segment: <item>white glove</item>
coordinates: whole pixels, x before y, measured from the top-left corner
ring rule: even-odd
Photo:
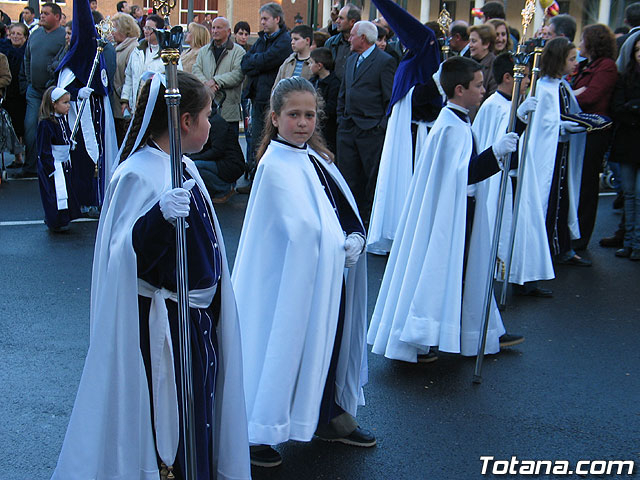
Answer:
[[[535,111],[537,107],[538,99],[535,97],[528,96],[520,105],[517,110],[517,115],[520,120],[528,124],[528,118],[529,114]]]
[[[93,92],[94,91],[92,88],[88,87],[84,87],[80,88],[78,92],[78,99],[80,100],[84,100],[89,98]]]
[[[183,188],[174,188],[163,193],[159,201],[159,206],[164,219],[173,224],[175,224],[176,219],[182,217],[186,217],[189,215],[190,207],[190,195],[189,191],[195,184],[195,179],[190,179],[183,183]]]
[[[354,266],[357,262],[364,249],[365,243],[365,239],[361,234],[357,233],[352,233],[347,236],[345,242],[345,252],[346,250],[345,267],[348,268]]]
[[[580,133],[586,131],[586,128],[580,125],[577,122],[562,120],[560,122],[560,135],[575,133]]]
[[[518,136],[515,132],[511,132],[504,135],[494,143],[491,147],[496,158],[498,159],[516,151],[518,144]]]

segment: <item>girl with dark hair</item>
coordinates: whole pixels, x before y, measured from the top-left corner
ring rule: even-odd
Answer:
[[[36,136],[38,155],[37,168],[41,198],[45,215],[45,223],[50,230],[57,233],[69,230],[70,221],[81,216],[79,206],[72,187],[71,176],[71,166],[69,153],[71,132],[67,117],[70,107],[70,94],[65,90],[59,87],[51,87],[45,91],[40,108],[38,128]]]
[[[550,252],[557,263],[584,266],[590,266],[591,262],[577,255],[571,245],[571,240],[580,237],[577,215],[578,201],[584,151],[585,129],[575,122],[562,120],[560,116],[580,112],[580,108],[570,86],[563,77],[575,71],[577,64],[577,52],[575,46],[562,36],[547,42],[541,58],[541,78],[538,82],[538,104],[534,118],[530,125],[531,136],[527,153],[525,181],[528,175],[535,175],[536,179],[531,188],[537,185],[542,213],[546,218],[546,227]],[[549,250],[538,254],[549,257]],[[528,215],[539,215],[537,211],[530,211]]]
[[[364,249],[364,230],[353,196],[333,161],[333,155],[326,147],[316,123],[319,108],[317,93],[310,82],[301,77],[290,77],[280,81],[274,88],[262,140],[257,153],[258,165],[246,212],[233,274],[241,325],[247,410],[252,465],[267,467],[279,466],[282,457],[271,446],[291,440],[310,442],[314,435],[322,439],[364,447],[376,445],[375,437],[359,427],[354,418],[362,397],[361,388],[366,381],[366,364],[363,359],[366,322],[366,258],[361,255]]]
[[[114,173],[103,204],[97,236],[92,279],[90,345],[73,412],[53,479],[76,480],[91,478],[167,478],[166,464],[173,467],[176,478],[185,479],[181,411],[182,400],[176,289],[176,219],[183,216],[189,226],[186,230],[190,343],[196,465],[194,478],[250,478],[238,320],[222,238],[211,200],[193,162],[183,156],[183,188],[171,188],[171,146],[163,75],[157,74],[145,84],[121,154],[122,162]],[[182,96],[178,116],[181,152],[198,152],[208,137],[211,100],[206,88],[196,77],[178,71],[178,86]]]
[[[608,26],[601,24],[594,24],[584,28],[579,48],[581,55],[587,59],[579,63],[578,74],[573,77],[572,84],[576,98],[583,112],[611,117],[610,104],[618,77],[618,73],[615,61],[616,49],[615,37]],[[602,170],[603,158],[610,143],[612,129],[592,131],[587,135],[581,182],[578,216],[580,232],[580,239],[574,241],[573,245],[576,250],[586,250],[594,228],[598,203],[599,185],[599,175]]]
[[[623,247],[616,252],[616,256],[627,257],[635,261],[640,260],[640,157],[637,150],[637,137],[640,130],[640,38],[633,46],[627,68],[618,81],[612,101],[612,107],[615,123],[614,140],[612,144],[611,158],[621,164],[621,178],[623,186],[625,222],[625,230]]]

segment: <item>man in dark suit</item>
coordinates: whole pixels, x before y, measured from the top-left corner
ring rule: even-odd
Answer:
[[[640,2],[634,2],[626,7],[625,12],[625,21],[628,25],[630,27],[630,31],[626,34],[621,36],[616,39],[617,46],[619,51],[627,39],[636,32],[640,31]]]
[[[338,121],[337,146],[338,166],[354,195],[363,221],[367,225],[369,220],[375,189],[381,153],[384,141],[387,121],[386,113],[391,96],[396,63],[392,57],[376,47],[377,28],[372,22],[360,21],[353,26],[350,36],[351,49],[355,54],[348,57],[338,99],[337,110]]]

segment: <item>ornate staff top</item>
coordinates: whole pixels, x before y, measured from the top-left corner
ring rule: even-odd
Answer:
[[[526,39],[526,35],[527,29],[529,25],[533,19],[535,14],[535,0],[526,0],[525,6],[521,13],[523,30],[522,39]]]
[[[171,10],[175,9],[176,4],[176,0],[153,0],[153,6],[163,17],[168,18],[170,15]]]
[[[451,22],[452,24],[452,19],[450,14],[446,8],[446,3],[443,3],[443,7],[439,14],[437,22],[445,38],[447,38],[449,34],[449,29]]]
[[[115,29],[114,25],[109,15],[105,18],[96,25],[96,29],[100,37],[104,40],[106,39],[114,33]]]

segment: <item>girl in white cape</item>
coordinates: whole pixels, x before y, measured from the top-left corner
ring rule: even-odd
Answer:
[[[280,80],[272,92],[270,115],[257,156],[259,162],[245,217],[233,274],[241,326],[247,411],[252,464],[267,467],[279,465],[282,457],[270,446],[290,440],[309,441],[315,435],[325,440],[366,447],[375,445],[376,439],[355,422],[356,406],[363,403],[362,386],[366,381],[365,333],[366,329],[366,258],[361,255],[365,246],[364,231],[353,196],[335,165],[316,125],[318,97],[311,83],[299,76]]]
[[[170,144],[164,90],[164,75],[156,74],[143,88],[120,157],[121,161],[108,188],[97,233],[92,279],[90,345],[77,397],[54,477],[61,480],[159,480],[169,473],[162,464],[172,466],[176,479],[183,479],[184,451],[181,432],[181,386],[176,295],[176,269],[175,220],[184,216],[188,225],[186,232],[196,450],[196,477],[200,479],[250,479],[250,471],[237,312],[220,231],[209,195],[193,162],[184,156],[183,188],[171,188]],[[199,152],[208,137],[211,99],[204,85],[193,75],[177,72],[181,96],[179,119],[182,152]]]
[[[577,215],[577,211],[585,143],[585,128],[575,122],[561,119],[563,115],[573,114],[581,111],[570,85],[562,78],[574,72],[577,66],[577,51],[574,45],[562,36],[551,40],[546,44],[541,58],[541,78],[538,83],[538,113],[529,127],[532,131],[530,142],[531,148],[525,153],[528,157],[527,162],[535,170],[543,212],[546,214],[546,228],[551,253],[557,263],[581,266],[590,266],[592,262],[577,255],[571,246],[571,239],[580,238]]]

